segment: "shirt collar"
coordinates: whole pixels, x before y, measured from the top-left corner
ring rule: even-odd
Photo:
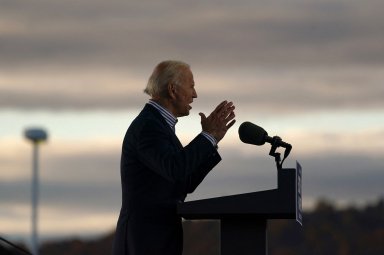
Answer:
[[[171,113],[165,108],[156,102],[152,100],[149,100],[148,104],[152,105],[154,107],[158,110],[165,120],[170,127],[175,131],[175,126],[178,121],[176,117],[174,117],[172,113]]]

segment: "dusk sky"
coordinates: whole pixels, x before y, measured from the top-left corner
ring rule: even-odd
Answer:
[[[41,238],[99,235],[109,233],[114,229],[121,203],[119,167],[121,145],[126,129],[148,100],[143,90],[155,65],[162,60],[173,59],[188,62],[194,74],[198,98],[194,100],[190,116],[179,119],[176,130],[184,146],[201,131],[199,112],[210,113],[221,100],[232,100],[236,106],[236,123],[218,146],[223,159],[188,200],[265,190],[276,188],[276,169],[267,144],[260,147],[242,143],[238,137],[238,126],[246,120],[263,127],[272,136],[277,135],[293,145],[293,151],[283,166],[293,168],[298,160],[303,167],[303,207],[309,211],[321,197],[341,205],[363,205],[384,196],[384,14],[384,2],[380,0],[278,0],[274,1],[226,0],[166,0],[158,1],[136,0],[127,1],[75,0],[60,1],[46,0],[0,0],[0,235],[11,239],[29,242],[31,205],[30,198],[32,147],[22,134],[27,127],[44,127],[49,133],[49,141],[41,146],[39,230]]]

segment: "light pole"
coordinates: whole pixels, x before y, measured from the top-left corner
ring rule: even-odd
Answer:
[[[46,132],[42,129],[38,128],[30,128],[25,130],[25,137],[32,142],[33,146],[33,161],[32,188],[31,192],[32,196],[32,232],[31,236],[32,250],[33,255],[39,255],[38,232],[37,225],[38,221],[38,213],[37,209],[38,205],[38,191],[39,185],[38,172],[39,168],[38,161],[38,145],[42,142],[46,141],[48,137]]]

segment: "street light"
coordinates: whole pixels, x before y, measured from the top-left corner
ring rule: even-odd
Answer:
[[[33,146],[33,160],[32,191],[32,236],[31,234],[32,251],[33,255],[38,255],[38,231],[37,227],[38,215],[37,207],[38,205],[38,188],[39,184],[38,179],[38,145],[43,142],[47,140],[48,137],[46,132],[42,129],[38,128],[30,128],[26,129],[24,134],[26,138],[32,142]]]

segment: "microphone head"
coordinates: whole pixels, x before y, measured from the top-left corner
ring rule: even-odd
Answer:
[[[264,129],[250,122],[243,122],[240,126],[238,131],[240,139],[242,142],[255,145],[261,145],[265,144],[266,138],[268,134]]]

